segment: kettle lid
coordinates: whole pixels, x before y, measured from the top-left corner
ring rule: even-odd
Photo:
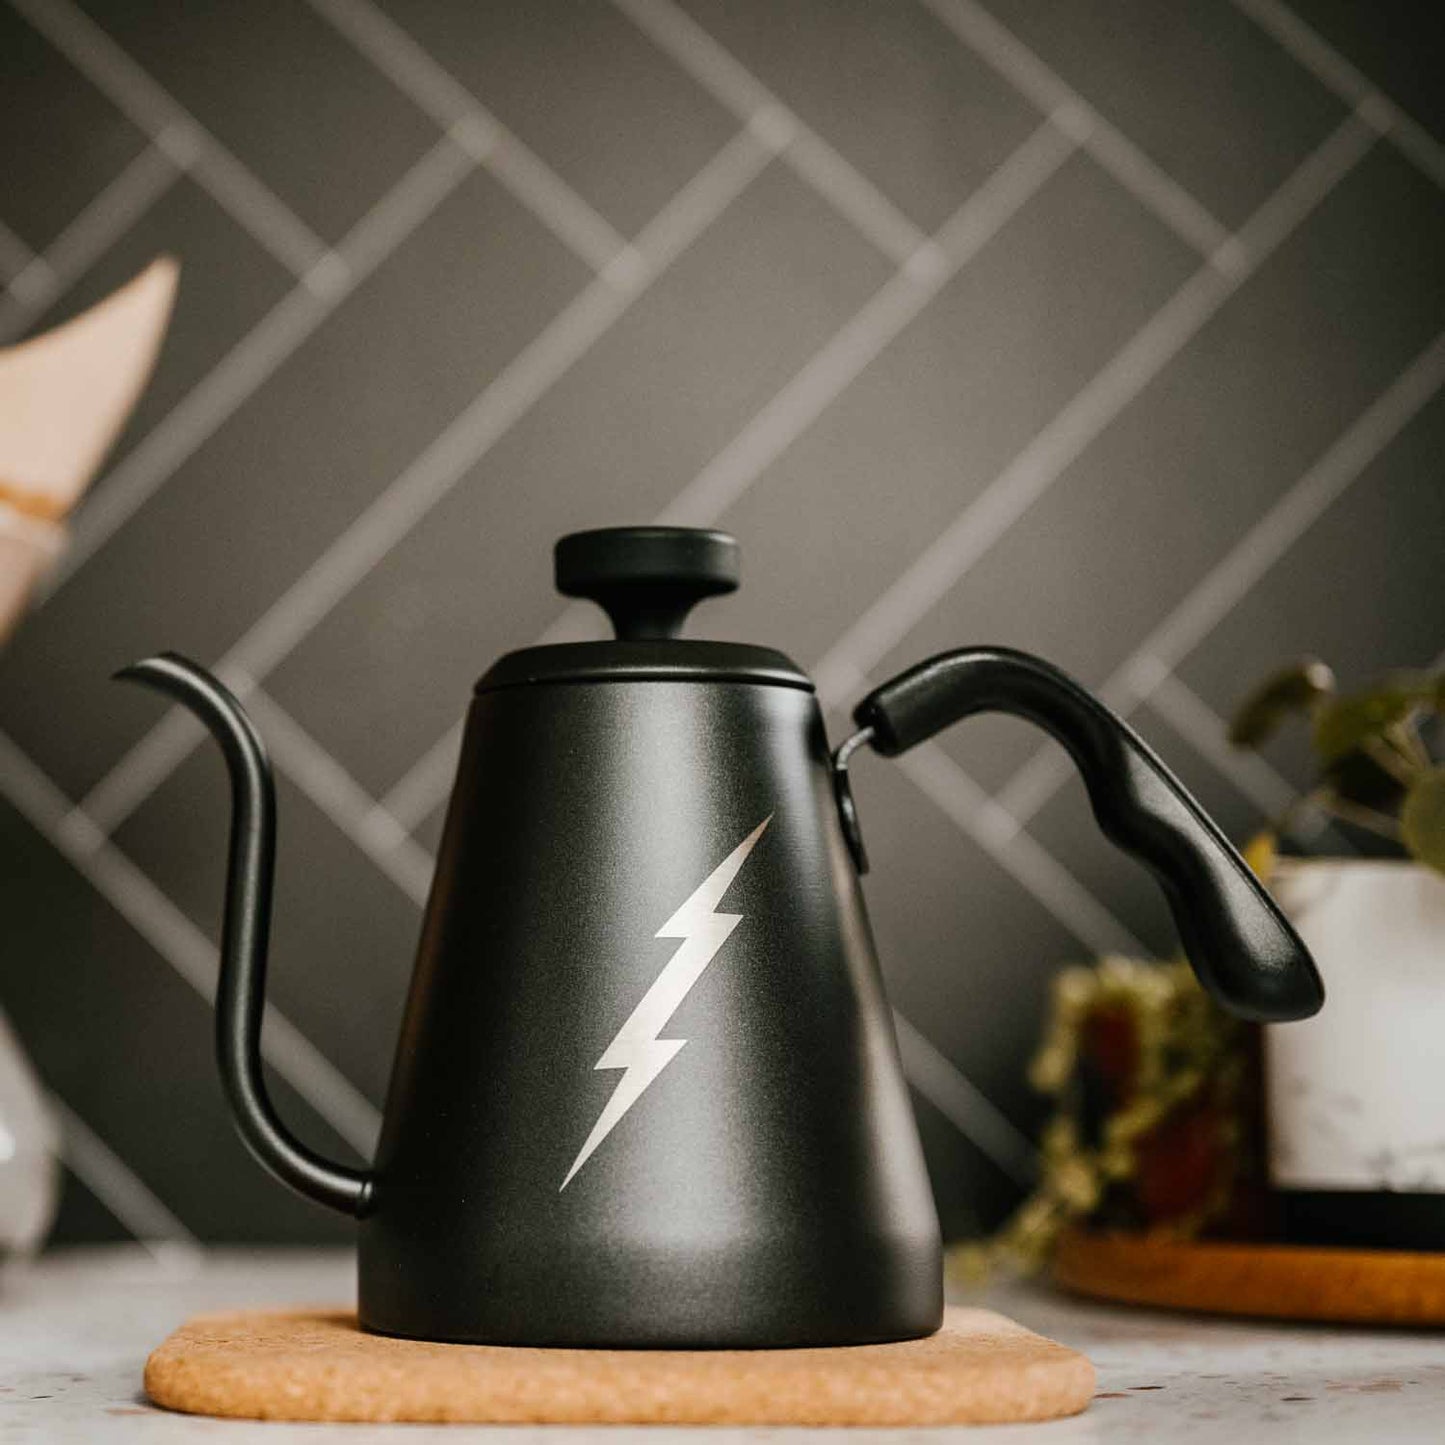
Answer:
[[[561,537],[554,547],[556,588],[564,595],[592,599],[607,612],[616,633],[615,640],[537,646],[506,654],[478,681],[477,692],[543,681],[697,680],[753,682],[813,689],[809,677],[776,649],[747,644],[685,639],[678,636],[691,608],[706,598],[735,591],[739,581],[739,546],[733,537],[720,531],[664,526],[598,528]]]

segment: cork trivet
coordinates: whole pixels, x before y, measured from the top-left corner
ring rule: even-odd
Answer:
[[[1094,1234],[1077,1230],[1061,1238],[1053,1260],[1054,1278],[1064,1287],[1086,1295],[1121,1302],[1205,1312],[1280,1319],[1421,1326],[1445,1326],[1445,1254],[1258,1243],[1167,1240],[1127,1234]]]
[[[750,1351],[583,1350],[435,1344],[362,1333],[353,1313],[327,1310],[247,1311],[196,1316],[167,1339],[148,1359],[144,1387],[154,1403],[176,1410],[221,1416],[309,1421],[666,1424],[754,1424],[907,1426],[1041,1420],[1081,1412],[1094,1392],[1094,1369],[1085,1357],[986,1310],[950,1309],[940,1333],[915,1341],[857,1347]]]

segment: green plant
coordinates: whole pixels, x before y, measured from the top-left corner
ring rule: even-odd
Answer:
[[[1183,959],[1165,963],[1114,956],[1061,971],[1054,981],[1045,1031],[1028,1073],[1034,1087],[1051,1100],[1051,1115],[1042,1132],[1039,1183],[995,1236],[952,1246],[948,1259],[950,1276],[959,1283],[980,1283],[999,1271],[1029,1273],[1044,1264],[1061,1232],[1075,1224],[1192,1236],[1222,1217],[1236,1201],[1245,1148],[1242,1104],[1247,1063],[1241,1023],[1226,1016],[1204,992]]]
[[[1431,757],[1421,730],[1428,720],[1445,713],[1445,671],[1412,671],[1389,673],[1379,684],[1357,693],[1340,694],[1332,670],[1318,659],[1308,658],[1267,678],[1244,699],[1229,725],[1229,742],[1238,748],[1258,749],[1292,718],[1306,717],[1319,772],[1315,785],[1275,822],[1274,836],[1286,834],[1307,810],[1317,809],[1350,824],[1391,839],[1424,864],[1445,873],[1445,765]]]

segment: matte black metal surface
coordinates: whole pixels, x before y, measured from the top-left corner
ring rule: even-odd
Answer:
[[[793,687],[652,681],[498,689],[475,699],[396,1065],[376,1171],[374,1207],[361,1224],[361,1318],[369,1329],[434,1338],[565,1344],[748,1346],[859,1342],[929,1333],[942,1317],[938,1227],[852,864],[836,820],[821,720],[813,697]],[[761,825],[762,831],[716,909],[740,918],[655,1035],[684,1041],[580,1167],[577,1158],[626,1071],[594,1067],[686,942],[657,934],[698,888]],[[639,1068],[656,1053],[634,1045]]]
[[[704,598],[735,591],[739,580],[739,548],[735,539],[722,531],[662,526],[635,526],[591,530],[563,536],[555,545],[555,582],[563,595],[591,598],[607,611],[619,639],[669,638],[678,635],[690,609]]]
[[[232,789],[232,814],[225,908],[215,1006],[216,1053],[224,1087],[240,1134],[254,1156],[284,1183],[320,1203],[353,1215],[363,1208],[368,1186],[365,1174],[322,1158],[292,1135],[277,1113],[267,1092],[260,1054],[275,855],[275,802],[272,769],[262,740],[234,695],[212,675],[178,654],[163,654],[126,667],[116,677],[141,683],[181,702],[205,724],[225,756]]]
[[[871,744],[887,757],[897,755],[964,717],[987,711],[1011,712],[1043,727],[1063,744],[1082,773],[1095,815],[1106,836],[1150,869],[1166,895],[1184,946],[1201,981],[1223,1005],[1242,1017],[1264,1021],[1282,1021],[1311,1016],[1323,1005],[1324,987],[1306,947],[1252,872],[1188,792],[1132,729],[1072,679],[1041,659],[1008,648],[976,647],[943,653],[915,666],[871,693],[855,710],[855,720],[871,731]]]
[[[709,680],[722,682],[745,681],[783,685],[813,691],[812,681],[789,658],[775,649],[748,644],[682,639],[653,639],[570,643],[532,647],[505,654],[494,663],[477,683],[477,692],[529,683],[579,681]]]

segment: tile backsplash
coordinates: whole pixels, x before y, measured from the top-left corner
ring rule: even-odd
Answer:
[[[1081,0],[553,0],[519,7],[445,0],[291,0],[157,7],[126,0],[10,0],[0,18],[0,344],[57,324],[167,250],[184,266],[177,315],[152,388],[76,522],[74,545],[0,664],[0,998],[60,1108],[68,1174],[57,1239],[336,1240],[348,1229],[266,1180],[231,1133],[211,1058],[208,1014],[226,832],[223,768],[194,732],[106,678],[131,658],[169,646],[214,666],[244,691],[280,769],[281,857],[267,1051],[281,1110],[320,1149],[357,1158],[373,1139],[469,685],[497,652],[541,639],[605,635],[603,621],[552,592],[550,542],[576,527],[660,519],[732,530],[743,544],[744,590],[698,611],[693,632],[778,644],[816,676],[836,736],[860,692],[898,668],[950,644],[996,641],[1044,652],[1127,715],[1239,838],[1303,783],[1298,751],[1244,764],[1223,748],[1221,718],[1257,673],[1307,650],[1331,659],[1347,684],[1445,647],[1445,127],[1438,42],[1420,15],[1329,0]],[[1022,725],[985,720],[855,780],[875,868],[866,885],[942,1215],[955,1236],[994,1224],[1020,1192],[1041,1110],[1023,1075],[1055,969],[1099,952],[1164,953],[1174,946],[1163,906],[1140,871],[1102,841],[1061,755]]]

